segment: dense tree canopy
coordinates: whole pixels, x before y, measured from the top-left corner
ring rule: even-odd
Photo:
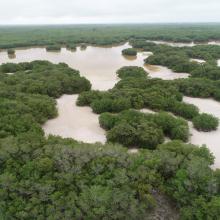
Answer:
[[[107,140],[110,142],[115,142],[120,143],[128,147],[136,147],[152,149],[156,148],[159,144],[163,142],[165,137],[166,136],[172,139],[178,139],[183,141],[187,141],[189,136],[189,130],[187,122],[179,118],[174,117],[167,113],[149,114],[141,113],[134,110],[122,111],[119,115],[114,114],[106,113],[101,114],[100,119],[100,124],[104,129],[108,130],[107,135]]]
[[[187,143],[189,136],[189,128],[185,119],[192,121],[197,130],[210,131],[216,129],[219,123],[215,117],[207,114],[200,114],[198,108],[193,105],[182,102],[183,95],[207,98],[212,97],[220,101],[220,70],[215,61],[220,58],[220,47],[207,45],[179,48],[162,45],[157,45],[145,40],[164,40],[188,42],[195,41],[204,42],[208,40],[220,39],[220,30],[217,24],[208,29],[204,26],[190,26],[184,25],[180,27],[159,25],[154,28],[150,25],[124,26],[95,26],[59,27],[38,27],[38,35],[34,34],[35,27],[9,28],[0,27],[0,48],[11,48],[21,46],[48,45],[48,50],[60,49],[60,44],[74,50],[78,44],[83,49],[89,44],[103,45],[130,41],[134,49],[128,49],[136,52],[136,48],[154,53],[145,62],[153,64],[164,65],[177,72],[190,72],[191,78],[171,81],[150,78],[143,68],[130,66],[122,68],[116,72],[121,80],[109,91],[90,91],[91,85],[89,81],[80,76],[79,72],[62,63],[57,65],[44,61],[16,64],[8,63],[0,66],[0,205],[0,219],[47,219],[51,220],[58,219],[157,219],[155,218],[194,220],[218,220],[220,215],[220,170],[213,170],[214,157],[205,146],[199,147]],[[99,118],[100,126],[106,129],[108,144],[87,144],[59,137],[45,137],[41,125],[49,119],[57,116],[56,99],[64,94],[80,94],[77,103],[81,106],[90,105],[94,112],[101,114]],[[206,63],[202,64],[191,62],[191,58],[205,59]],[[143,108],[148,108],[156,112],[152,114],[138,112]],[[136,155],[129,152],[127,148],[140,148]],[[165,137],[169,137],[170,141],[164,144]]]
[[[188,120],[192,120],[199,115],[199,110],[196,106],[182,102],[182,96],[181,91],[185,94],[189,91],[189,96],[191,93],[191,91],[184,87],[188,87],[190,82],[193,82],[193,86],[195,81],[190,80],[170,81],[166,81],[158,79],[152,79],[148,78],[147,74],[143,68],[132,66],[124,67],[118,70],[117,75],[122,79],[115,86],[114,88],[106,92],[96,91],[90,91],[82,92],[79,97],[77,103],[78,105],[83,106],[88,105],[92,108],[94,112],[99,114],[106,112],[117,113],[132,108],[136,109],[147,108],[151,109],[155,111],[166,111],[171,112],[176,115],[184,118]],[[192,93],[199,93],[196,88],[194,89],[192,85]],[[206,123],[202,129],[203,130],[208,130],[211,128],[205,128]],[[200,85],[200,81],[197,82],[199,90]],[[196,125],[195,128],[201,130]],[[218,127],[218,120],[217,125]]]
[[[0,70],[4,73],[0,73],[0,82],[1,86],[0,95],[0,112],[1,116],[0,121],[0,138],[12,135],[16,136],[21,133],[32,132],[39,134],[44,134],[39,124],[42,124],[51,118],[57,117],[56,103],[53,98],[58,97],[64,94],[80,93],[82,91],[89,90],[91,86],[89,81],[84,78],[80,77],[79,72],[70,68],[65,64],[55,65],[45,61],[35,61],[30,63],[12,64],[4,64],[0,66]],[[13,75],[4,74],[8,72],[14,72]]]
[[[140,77],[146,78],[147,74],[147,73],[143,68],[139,67],[131,66],[127,66],[129,67],[123,67],[117,71],[117,74],[119,78],[124,79],[131,77],[138,78],[142,78]]]
[[[0,66],[0,70],[4,73],[12,73],[16,72],[16,74],[8,76],[7,74],[0,74],[0,79],[1,83],[5,84],[4,86],[8,90],[25,93],[36,94],[40,94],[47,95],[53,97],[58,97],[64,94],[68,94],[81,93],[79,92],[90,90],[91,86],[90,82],[86,79],[84,77],[80,77],[79,72],[70,68],[64,63],[57,65],[52,64],[47,61],[34,61],[30,63],[26,63],[14,64],[10,63],[4,64]]]
[[[153,157],[145,161],[140,157],[130,157],[125,150],[119,146],[105,145],[107,146],[81,144],[71,140],[51,137],[47,140],[40,139],[35,138],[27,141],[25,136],[21,136],[16,138],[9,137],[0,141],[1,170],[0,181],[0,192],[1,196],[0,207],[4,217],[10,220],[12,216],[16,219],[86,219],[146,219],[153,215],[152,211],[155,206],[155,199],[152,193],[152,189],[160,185],[160,177],[156,170],[150,167],[155,163]]]
[[[203,113],[204,114],[199,115],[194,118],[193,119],[193,124],[196,129],[199,130],[208,132],[209,131],[216,130],[219,124],[219,122],[218,118],[215,117],[211,115]]]
[[[137,55],[137,51],[135,49],[131,48],[126,48],[128,49],[124,49],[122,52],[123,55],[128,56],[136,56]]]
[[[125,42],[130,40],[135,42],[141,39],[148,40],[157,40],[177,42],[205,42],[215,40],[220,40],[220,29],[219,24],[206,25],[202,24],[201,25],[197,24],[163,24],[152,25],[150,24],[138,24],[133,25],[84,25],[50,26],[37,26],[15,27],[0,27],[0,49],[29,46],[37,46],[63,44],[78,44],[83,43],[101,45],[107,45]]]
[[[49,51],[60,51],[61,50],[61,46],[57,45],[50,45],[46,47],[46,50]]]

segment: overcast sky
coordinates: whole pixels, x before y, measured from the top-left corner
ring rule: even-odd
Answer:
[[[220,22],[220,0],[0,0],[0,5],[1,9],[0,16],[0,24],[56,24],[95,23],[135,23],[140,22],[144,23],[165,22]]]

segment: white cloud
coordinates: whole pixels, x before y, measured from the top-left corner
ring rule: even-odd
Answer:
[[[69,23],[113,23],[150,22],[148,23],[157,22],[220,22],[220,0],[214,0],[209,1],[205,0],[186,0],[182,1],[174,0],[108,0],[34,0],[0,0],[1,11],[0,16],[0,24],[50,24]]]

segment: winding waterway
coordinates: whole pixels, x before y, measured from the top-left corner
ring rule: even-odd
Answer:
[[[164,41],[156,40],[158,41],[149,40],[146,42],[153,42],[151,43],[166,45],[176,47],[192,47],[198,45],[220,45],[220,41],[210,41],[205,43],[201,43],[189,42],[190,43],[178,42]]]
[[[60,52],[47,52],[45,48],[26,48],[16,49],[15,57],[8,56],[7,51],[0,52],[0,64],[10,62],[18,63],[21,62],[28,62],[36,60],[47,60],[54,63],[58,63],[63,62],[67,64],[72,68],[79,70],[81,75],[87,78],[92,84],[92,88],[98,90],[107,90],[112,88],[119,80],[116,75],[116,71],[120,68],[124,66],[130,66],[130,65],[143,67],[149,72],[151,77],[158,77],[164,79],[168,79],[183,78],[188,77],[188,74],[175,73],[167,68],[160,66],[152,66],[148,65],[144,66],[144,59],[153,54],[149,52],[139,52],[137,57],[130,57],[122,56],[121,51],[130,46],[127,42],[126,44],[110,47],[102,47],[88,46],[85,50],[81,50],[78,46],[76,51],[71,51],[63,47]]]
[[[47,52],[45,48],[30,48],[16,49],[16,57],[9,57],[6,51],[0,51],[0,64],[10,62],[16,63],[37,60],[47,60],[54,63],[58,63],[62,62],[66,63],[71,67],[80,71],[80,74],[90,80],[93,89],[102,90],[107,90],[113,87],[119,80],[116,75],[116,71],[123,66],[140,66],[145,68],[151,77],[156,77],[164,79],[170,79],[185,78],[190,75],[186,73],[175,73],[171,70],[165,67],[161,66],[144,65],[144,59],[153,54],[149,52],[139,52],[137,57],[125,57],[121,55],[121,51],[126,48],[130,47],[128,43],[122,45],[111,47],[100,47],[88,46],[86,50],[81,50],[78,47],[76,51],[71,51],[64,48],[59,52]],[[59,114],[57,118],[50,120],[42,126],[46,135],[50,134],[73,138],[77,140],[92,143],[98,142],[105,143],[106,139],[104,130],[99,126],[98,115],[93,113],[90,107],[80,107],[76,106],[77,95],[64,95],[57,100],[57,106]],[[206,144],[216,157],[215,167],[220,167],[220,138],[220,129],[214,132],[197,132],[191,125],[191,143],[199,145]],[[185,102],[194,104],[198,106],[202,112],[211,113],[220,119],[220,103],[210,99],[200,99],[184,97]],[[144,110],[141,112],[151,112],[148,110]],[[201,60],[197,60],[197,62],[202,62]]]
[[[190,141],[191,143],[196,145],[200,145],[200,146],[204,144],[207,145],[210,150],[216,158],[214,166],[220,168],[220,125],[217,130],[212,132],[200,132],[193,128],[192,123],[189,123],[191,136]],[[190,104],[193,104],[199,108],[200,112],[207,113],[211,114],[220,119],[220,103],[214,100],[210,99],[194,98],[188,97],[184,97],[183,101]]]

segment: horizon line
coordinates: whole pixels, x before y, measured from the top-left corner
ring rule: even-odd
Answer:
[[[64,23],[28,23],[24,23],[18,24],[20,23],[6,24],[0,24],[0,26],[60,26],[65,25],[63,26],[80,25],[171,25],[178,24],[176,25],[187,24],[220,24],[220,21],[209,21],[191,22],[186,21],[184,22],[117,22],[119,23],[115,22],[109,23],[111,22],[101,23]]]

